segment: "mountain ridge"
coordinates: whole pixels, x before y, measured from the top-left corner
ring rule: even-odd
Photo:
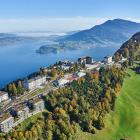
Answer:
[[[82,41],[94,43],[99,42],[98,44],[99,44],[103,45],[105,41],[106,42],[112,42],[116,44],[121,44],[127,40],[129,38],[135,33],[139,31],[140,31],[140,23],[134,22],[127,20],[120,19],[116,19],[112,20],[109,20],[100,25],[97,25],[89,29],[81,31],[72,35],[68,36],[59,41],[64,42],[73,41],[77,42]]]
[[[121,59],[122,57],[134,59],[133,60],[139,61],[140,59],[140,32],[137,32],[137,33],[133,35],[130,39],[123,44],[122,45],[120,48],[120,49],[117,50],[114,55],[114,59],[117,61]]]

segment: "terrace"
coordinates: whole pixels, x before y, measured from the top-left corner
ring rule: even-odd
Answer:
[[[0,115],[0,123],[2,123],[6,121],[7,120],[12,117],[9,112],[4,112],[4,113]]]

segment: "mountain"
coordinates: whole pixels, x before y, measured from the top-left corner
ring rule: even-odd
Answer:
[[[130,58],[129,57],[134,60],[140,60],[140,32],[139,32],[135,34],[131,37],[131,38],[122,45],[120,49],[118,49],[118,50],[115,54],[114,56],[115,60],[120,60],[120,59],[122,56],[126,58]]]
[[[97,25],[90,29],[81,31],[79,32],[65,37],[61,40],[58,41],[62,42],[67,45],[69,43],[75,44],[74,43],[78,45],[79,43],[80,45],[83,43],[91,43],[93,47],[105,47],[115,45],[115,46],[119,46],[124,42],[130,38],[133,34],[140,31],[140,23],[138,23],[126,20],[120,19],[116,19],[112,20],[109,20],[104,23],[100,25]]]

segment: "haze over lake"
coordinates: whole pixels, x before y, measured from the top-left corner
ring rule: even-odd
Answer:
[[[33,72],[37,71],[40,67],[44,67],[55,63],[56,61],[63,60],[69,60],[76,61],[78,57],[89,55],[93,57],[94,59],[98,60],[102,60],[105,55],[109,55],[113,54],[116,49],[112,47],[113,48],[97,48],[78,50],[69,50],[64,52],[54,53],[42,55],[38,54],[35,52],[40,46],[45,44],[49,42],[49,41],[40,40],[40,41],[20,44],[17,45],[7,46],[0,47],[0,88],[1,88],[8,83],[19,78],[22,78]]]

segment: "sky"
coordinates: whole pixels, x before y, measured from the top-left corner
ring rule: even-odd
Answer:
[[[85,29],[93,27],[95,25],[100,24],[107,20],[116,18],[129,19],[135,21],[140,22],[140,10],[139,6],[140,4],[140,0],[0,0],[0,32],[28,32],[28,31],[32,32],[36,31],[61,32],[65,32]]]

